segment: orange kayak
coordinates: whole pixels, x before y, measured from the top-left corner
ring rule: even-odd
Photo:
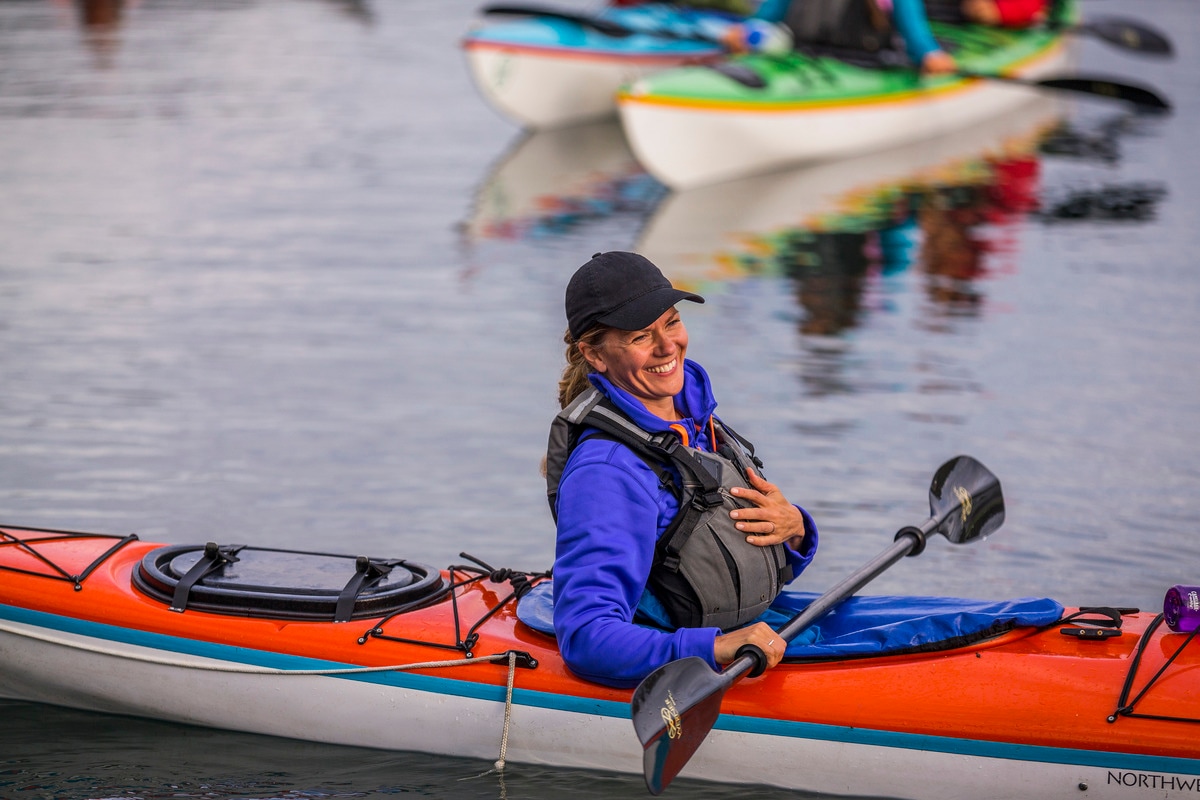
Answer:
[[[580,768],[642,772],[642,752],[629,717],[632,690],[607,688],[575,678],[564,666],[552,637],[526,626],[516,615],[517,595],[547,576],[495,569],[483,564],[434,569],[410,562],[231,546],[166,546],[124,537],[0,526],[0,697],[323,742]],[[1156,614],[1118,609],[1119,626],[1102,629],[1076,621],[1039,628],[1021,628],[950,651],[785,664],[729,689],[714,729],[682,774],[696,778],[839,794],[921,798],[1180,798],[1200,796],[1200,642],[1194,634],[1171,632]]]

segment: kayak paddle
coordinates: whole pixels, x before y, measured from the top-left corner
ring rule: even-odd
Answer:
[[[598,16],[578,13],[567,10],[538,5],[512,4],[492,4],[481,9],[480,13],[487,15],[537,16],[572,22],[614,38],[625,38],[640,32],[664,38],[701,41],[725,47],[725,43],[711,37],[695,33],[682,33],[665,29],[639,30]],[[1144,54],[1168,56],[1173,55],[1173,48],[1166,36],[1136,21],[1118,17],[1104,17],[1062,29],[1065,33],[1095,37],[1123,49]]]
[[[1032,87],[1074,92],[1098,97],[1125,101],[1142,108],[1164,111],[1171,109],[1170,103],[1150,89],[1136,85],[1123,83],[1097,76],[1078,75],[1035,80],[1003,75],[965,71],[960,71],[955,74],[961,77],[1005,82]]]
[[[1114,17],[1103,17],[1061,29],[1064,33],[1092,36],[1123,49],[1143,54],[1168,57],[1173,55],[1173,48],[1166,36],[1138,22],[1124,18]]]
[[[566,10],[537,5],[509,4],[493,4],[481,8],[480,13],[487,15],[502,15],[535,16],[572,22],[613,38],[624,38],[640,33],[655,36],[660,38],[708,43],[728,50],[728,45],[714,38],[697,33],[682,33],[664,29],[640,30],[597,16],[577,13]]]
[[[636,689],[631,700],[631,714],[635,730],[644,748],[643,766],[647,789],[658,796],[690,760],[718,719],[723,695],[742,677],[762,674],[768,658],[757,646],[748,645],[740,649],[735,659],[720,672],[714,672],[704,659],[693,656],[668,663],[647,676]],[[921,554],[930,533],[939,533],[955,544],[971,543],[995,531],[1004,521],[1004,505],[999,481],[984,465],[969,456],[958,456],[944,463],[934,475],[929,489],[930,517],[919,527],[907,526],[896,533],[894,544],[823,594],[777,632],[782,639],[789,642],[827,612],[868,583],[904,556]]]
[[[1142,108],[1164,111],[1171,109],[1170,103],[1150,89],[1097,76],[1076,75],[1036,80],[997,74],[968,71],[959,71],[951,74],[964,79],[990,80],[1026,86],[1037,89],[1048,89],[1080,93],[1102,98],[1125,101]],[[762,76],[748,65],[739,61],[725,61],[703,66],[718,72],[747,88],[761,90],[766,88],[767,82]]]
[[[625,38],[637,32],[623,25],[600,18],[600,17],[547,7],[531,5],[500,5],[487,5],[479,11],[483,14],[529,16],[536,16],[572,22],[614,38]]]

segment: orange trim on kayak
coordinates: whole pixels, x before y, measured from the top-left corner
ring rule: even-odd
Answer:
[[[833,99],[818,101],[784,101],[769,104],[759,102],[737,101],[717,101],[706,99],[682,98],[632,95],[625,89],[618,93],[618,101],[668,107],[681,107],[720,111],[752,112],[766,114],[782,113],[873,105],[902,104],[944,95],[955,94],[977,87],[978,79],[964,79],[953,83],[937,87],[856,98]]]
[[[979,78],[963,78],[957,81],[939,86],[926,88],[915,88],[909,91],[853,97],[819,100],[782,101],[766,103],[762,102],[698,98],[638,96],[625,87],[618,92],[618,101],[670,107],[682,107],[704,109],[715,111],[750,111],[766,114],[848,107],[890,104],[906,104],[980,88],[985,79]],[[1007,67],[997,74],[1007,76],[1055,54],[1063,45],[1060,39],[1038,52]]]

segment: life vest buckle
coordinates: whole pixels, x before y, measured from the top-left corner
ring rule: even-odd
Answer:
[[[693,496],[691,504],[696,510],[704,511],[720,505],[724,502],[724,497],[719,488],[719,487],[703,492],[699,491]]]
[[[669,456],[675,452],[680,446],[681,443],[677,433],[668,431],[658,433],[649,437],[647,441],[653,447],[660,450]]]

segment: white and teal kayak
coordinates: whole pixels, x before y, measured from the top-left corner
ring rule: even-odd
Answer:
[[[489,104],[521,126],[538,129],[564,126],[616,115],[616,92],[625,84],[663,69],[713,61],[728,54],[723,40],[744,21],[718,12],[684,8],[664,2],[627,7],[603,7],[593,14],[574,13],[535,6],[492,6],[484,11],[525,10],[527,15],[501,22],[481,23],[467,33],[462,43],[472,77]],[[767,31],[775,26],[754,22]]]

